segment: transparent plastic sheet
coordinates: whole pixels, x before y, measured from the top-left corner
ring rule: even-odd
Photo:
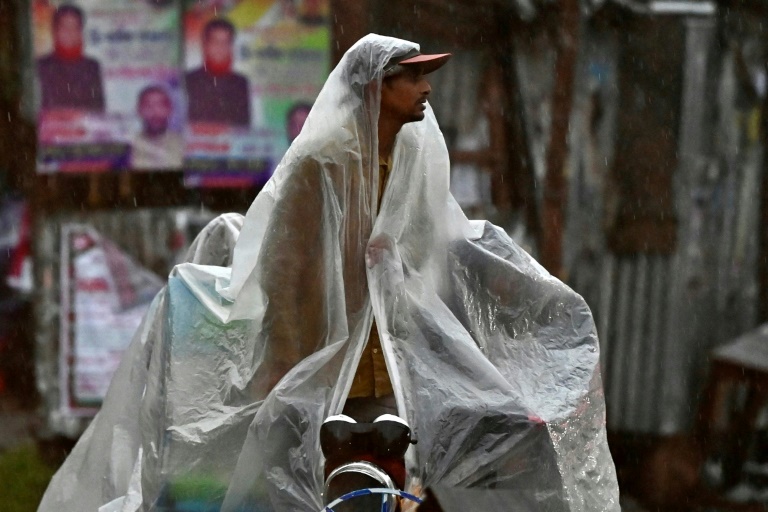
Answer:
[[[448,152],[430,107],[424,121],[406,124],[398,135],[391,174],[378,216],[378,156],[376,123],[384,64],[419,47],[398,39],[368,35],[347,52],[324,86],[302,131],[247,214],[239,236],[208,236],[198,240],[189,254],[220,254],[219,240],[236,241],[231,266],[201,257],[175,268],[113,382],[104,409],[50,485],[40,510],[160,510],[289,511],[321,510],[322,466],[318,430],[325,417],[341,411],[375,316],[401,416],[408,419],[419,442],[408,452],[409,490],[417,493],[426,486],[522,489],[546,510],[618,510],[618,487],[605,438],[597,340],[591,315],[583,299],[549,275],[496,226],[467,220],[448,191]],[[218,230],[229,225],[217,218]]]
[[[79,439],[75,447],[52,481],[40,506],[39,510],[97,510],[108,502],[117,499],[121,502],[128,492],[134,472],[140,474],[142,432],[140,422],[143,395],[152,378],[148,372],[153,353],[161,351],[167,312],[165,289],[156,296],[122,359],[100,411]],[[243,221],[243,215],[227,214],[213,219],[197,237],[187,252],[185,261],[202,264],[213,264],[225,266],[231,263],[232,250]]]

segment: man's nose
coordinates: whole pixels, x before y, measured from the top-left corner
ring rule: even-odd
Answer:
[[[426,80],[422,81],[424,82],[422,89],[422,93],[424,96],[428,96],[431,92],[432,89],[430,83]]]

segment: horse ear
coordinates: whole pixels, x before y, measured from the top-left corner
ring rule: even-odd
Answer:
[[[398,423],[410,428],[408,424],[404,419],[399,417],[392,414],[385,414],[376,418],[372,423],[376,423],[386,421],[390,421]]]
[[[335,421],[340,421],[348,423],[357,423],[356,420],[344,414],[337,414],[339,415],[334,415],[327,418],[323,423],[324,424]]]

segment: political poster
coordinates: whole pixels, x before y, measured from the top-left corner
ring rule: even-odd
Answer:
[[[184,99],[180,77],[181,1],[165,0],[31,0],[31,14],[38,122],[38,171],[44,173],[104,171],[132,169],[156,170],[181,169],[183,158]]]
[[[60,347],[61,408],[64,412],[73,416],[91,416],[96,412],[106,394],[109,384],[125,350],[130,343],[150,303],[164,283],[159,277],[141,266],[89,225],[65,224],[62,228]]]
[[[185,154],[186,184],[193,187],[248,186],[265,182],[301,128],[315,98],[327,77],[330,65],[329,0],[188,0],[184,14],[185,84],[188,118],[185,133]]]

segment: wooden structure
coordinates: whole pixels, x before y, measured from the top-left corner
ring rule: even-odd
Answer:
[[[757,435],[760,429],[759,416],[768,406],[768,327],[764,326],[716,350],[713,354],[710,373],[699,414],[695,436],[705,456],[710,461],[720,465],[720,477],[714,486],[706,486],[703,481],[695,503],[702,511],[710,509],[759,512],[768,511],[768,504],[752,502],[735,503],[722,496],[741,481],[745,471],[745,465],[751,457],[761,452],[760,448],[756,447]]]

